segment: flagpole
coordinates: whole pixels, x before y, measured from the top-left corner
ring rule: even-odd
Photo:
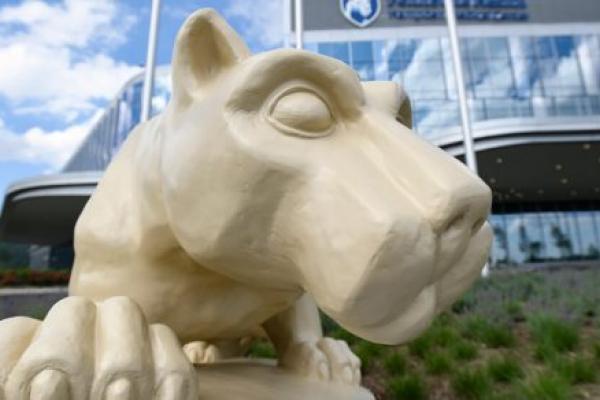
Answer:
[[[453,61],[461,119],[466,163],[473,173],[478,174],[478,168],[476,154],[474,148],[470,116],[464,80],[464,71],[461,57],[460,46],[458,35],[454,0],[444,0],[445,4],[446,17],[451,50]],[[489,263],[486,262],[480,274],[484,279],[490,275]]]
[[[295,33],[296,37],[295,44],[297,49],[303,49],[304,45],[304,33],[303,10],[303,0],[294,0],[295,6]]]
[[[150,118],[155,74],[155,65],[157,38],[160,14],[160,0],[152,0],[151,14],[149,32],[144,82],[142,99],[141,118],[141,122],[147,121]]]
[[[454,0],[444,0],[445,6],[447,24],[451,50],[453,61],[456,84],[457,88],[461,120],[466,163],[469,168],[477,175],[478,169],[476,157],[474,149],[468,104],[464,80],[464,73],[460,50],[460,45],[458,37],[457,28],[456,16],[454,4]]]

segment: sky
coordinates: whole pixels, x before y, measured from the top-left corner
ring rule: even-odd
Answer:
[[[58,172],[67,161],[111,100],[126,81],[141,70],[145,61],[151,0],[0,0],[0,205],[8,185],[19,179]],[[283,35],[283,0],[163,0],[157,51],[157,64],[170,64],[173,43],[177,32],[186,17],[199,8],[211,7],[219,11],[247,42],[251,50],[256,52],[281,46]]]

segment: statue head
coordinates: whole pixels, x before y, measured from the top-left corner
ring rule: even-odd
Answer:
[[[412,132],[410,102],[401,87],[392,82],[362,82],[348,65],[328,57],[294,49],[280,49],[252,56],[239,36],[212,10],[201,10],[188,19],[178,35],[172,67],[173,95],[162,121],[161,154],[162,194],[171,227],[182,248],[201,265],[250,285],[269,290],[310,293],[324,312],[356,335],[372,341],[391,344],[404,342],[421,332],[437,313],[457,299],[479,275],[488,255],[492,234],[486,221],[492,199],[489,188],[464,165]]]

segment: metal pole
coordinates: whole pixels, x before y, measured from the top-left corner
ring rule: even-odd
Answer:
[[[449,37],[453,61],[461,117],[466,164],[476,175],[478,173],[477,164],[474,148],[470,121],[470,117],[464,80],[464,75],[462,61],[460,53],[460,46],[458,38],[456,17],[454,4],[454,0],[444,0]]]
[[[160,11],[160,0],[152,0],[152,5],[149,32],[144,82],[142,99],[141,122],[147,121],[149,118],[151,113],[152,97],[154,84],[155,68],[155,62],[157,39]]]
[[[303,49],[304,45],[303,40],[304,29],[303,18],[303,0],[295,0],[295,21],[296,49]]]

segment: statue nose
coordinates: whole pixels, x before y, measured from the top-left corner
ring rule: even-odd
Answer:
[[[478,182],[477,182],[457,188],[447,194],[442,206],[433,211],[430,220],[432,223],[434,231],[439,235],[458,234],[469,238],[478,232],[485,222],[489,214],[491,203],[491,195],[489,189],[484,185]]]
[[[463,208],[459,209],[454,213],[449,213],[450,216],[442,226],[439,233],[443,234],[452,231],[464,231],[471,236],[478,232],[482,225],[485,223],[487,212],[482,212],[480,207],[475,204],[471,204]]]

